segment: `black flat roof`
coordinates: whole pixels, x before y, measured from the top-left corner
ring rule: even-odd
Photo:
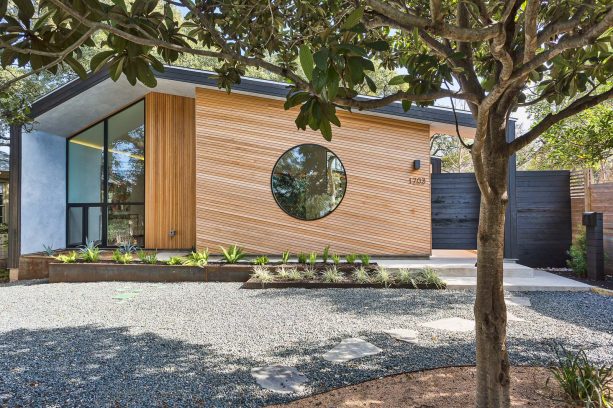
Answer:
[[[37,100],[32,106],[31,115],[35,118],[109,78],[108,70],[103,70],[97,73],[92,74],[85,80],[76,79],[62,86]],[[404,112],[400,103],[394,103],[383,107],[371,110],[373,112],[386,115],[402,117],[421,121],[451,124],[455,124],[455,118],[453,112],[449,109],[434,107],[422,107],[412,106],[408,112]],[[217,83],[214,77],[215,73],[187,68],[167,66],[164,72],[154,72],[157,78],[211,87],[217,87]],[[237,91],[283,98],[287,95],[289,84],[243,77],[240,84],[234,85],[232,89]],[[475,121],[470,113],[463,111],[456,111],[458,126],[475,128]]]

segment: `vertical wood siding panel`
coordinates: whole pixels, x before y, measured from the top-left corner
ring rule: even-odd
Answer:
[[[239,244],[252,254],[277,254],[288,249],[292,251],[320,251],[328,244],[333,252],[344,253],[352,252],[385,255],[429,255],[431,251],[431,214],[429,160],[429,126],[400,120],[340,112],[342,128],[334,128],[333,142],[326,142],[318,132],[297,130],[294,121],[297,110],[283,111],[282,101],[240,94],[227,95],[219,91],[197,88],[196,93],[196,148],[195,152],[196,220],[196,242],[199,249],[207,247],[214,253],[219,253],[219,245]],[[301,143],[316,143],[326,146],[340,158],[347,172],[347,191],[341,204],[331,215],[315,221],[300,221],[289,216],[277,206],[270,189],[270,177],[275,162],[288,149]],[[425,177],[426,185],[410,185],[410,177]],[[421,160],[421,170],[413,171],[413,160]]]
[[[146,122],[147,126],[146,139],[146,229],[145,245],[149,248],[180,249],[192,248],[195,244],[195,189],[194,158],[195,126],[194,115],[195,99],[157,93],[151,93],[146,96]],[[172,238],[167,234],[173,229],[177,231],[176,237]]]

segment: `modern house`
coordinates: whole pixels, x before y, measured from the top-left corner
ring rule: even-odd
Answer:
[[[158,85],[154,89],[111,80],[106,72],[95,73],[86,80],[71,81],[33,104],[34,130],[28,133],[13,126],[13,181],[18,182],[12,212],[14,241],[9,252],[14,257],[42,250],[44,245],[60,248],[82,245],[87,240],[98,241],[102,247],[112,247],[128,241],[144,248],[167,249],[210,248],[214,254],[223,245],[237,244],[251,254],[277,254],[288,249],[293,252],[319,251],[329,244],[335,252],[379,255],[428,257],[432,251],[430,136],[436,133],[455,134],[456,117],[461,133],[469,138],[475,130],[471,115],[440,108],[412,108],[405,113],[399,103],[367,112],[339,113],[343,127],[334,129],[334,140],[326,142],[318,132],[297,130],[294,122],[297,112],[282,109],[288,89],[286,84],[246,78],[229,94],[217,88],[213,73],[169,66],[163,73],[157,73]]]

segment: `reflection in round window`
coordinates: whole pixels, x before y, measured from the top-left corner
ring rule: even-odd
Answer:
[[[338,157],[332,152],[323,146],[311,144],[303,144],[286,151],[278,160],[274,167],[271,179],[272,193],[279,206],[289,215],[302,220],[314,220],[324,217],[333,211],[341,202],[346,190],[346,176],[344,167]]]

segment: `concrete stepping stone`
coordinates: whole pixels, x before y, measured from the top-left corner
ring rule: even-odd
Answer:
[[[460,332],[467,332],[475,330],[475,323],[473,320],[469,320],[461,318],[454,317],[450,318],[436,320],[431,322],[421,323],[420,325],[436,329],[449,331]]]
[[[273,365],[273,366],[251,368],[251,374],[259,385],[264,388],[279,393],[299,393],[304,391],[304,384],[307,380],[306,376],[295,368],[290,366]]]
[[[418,343],[418,332],[414,330],[406,329],[392,329],[390,330],[384,330],[384,332],[393,338],[397,340],[409,343],[416,344]]]
[[[530,298],[526,297],[514,296],[508,296],[510,297],[505,297],[505,302],[507,306],[531,306],[531,303]]]
[[[333,362],[346,362],[355,359],[373,355],[380,353],[383,350],[376,346],[360,338],[348,338],[343,340],[333,348],[324,354],[323,358],[328,361]]]
[[[519,317],[511,313],[507,312],[507,321],[524,322],[525,322],[525,319]]]

